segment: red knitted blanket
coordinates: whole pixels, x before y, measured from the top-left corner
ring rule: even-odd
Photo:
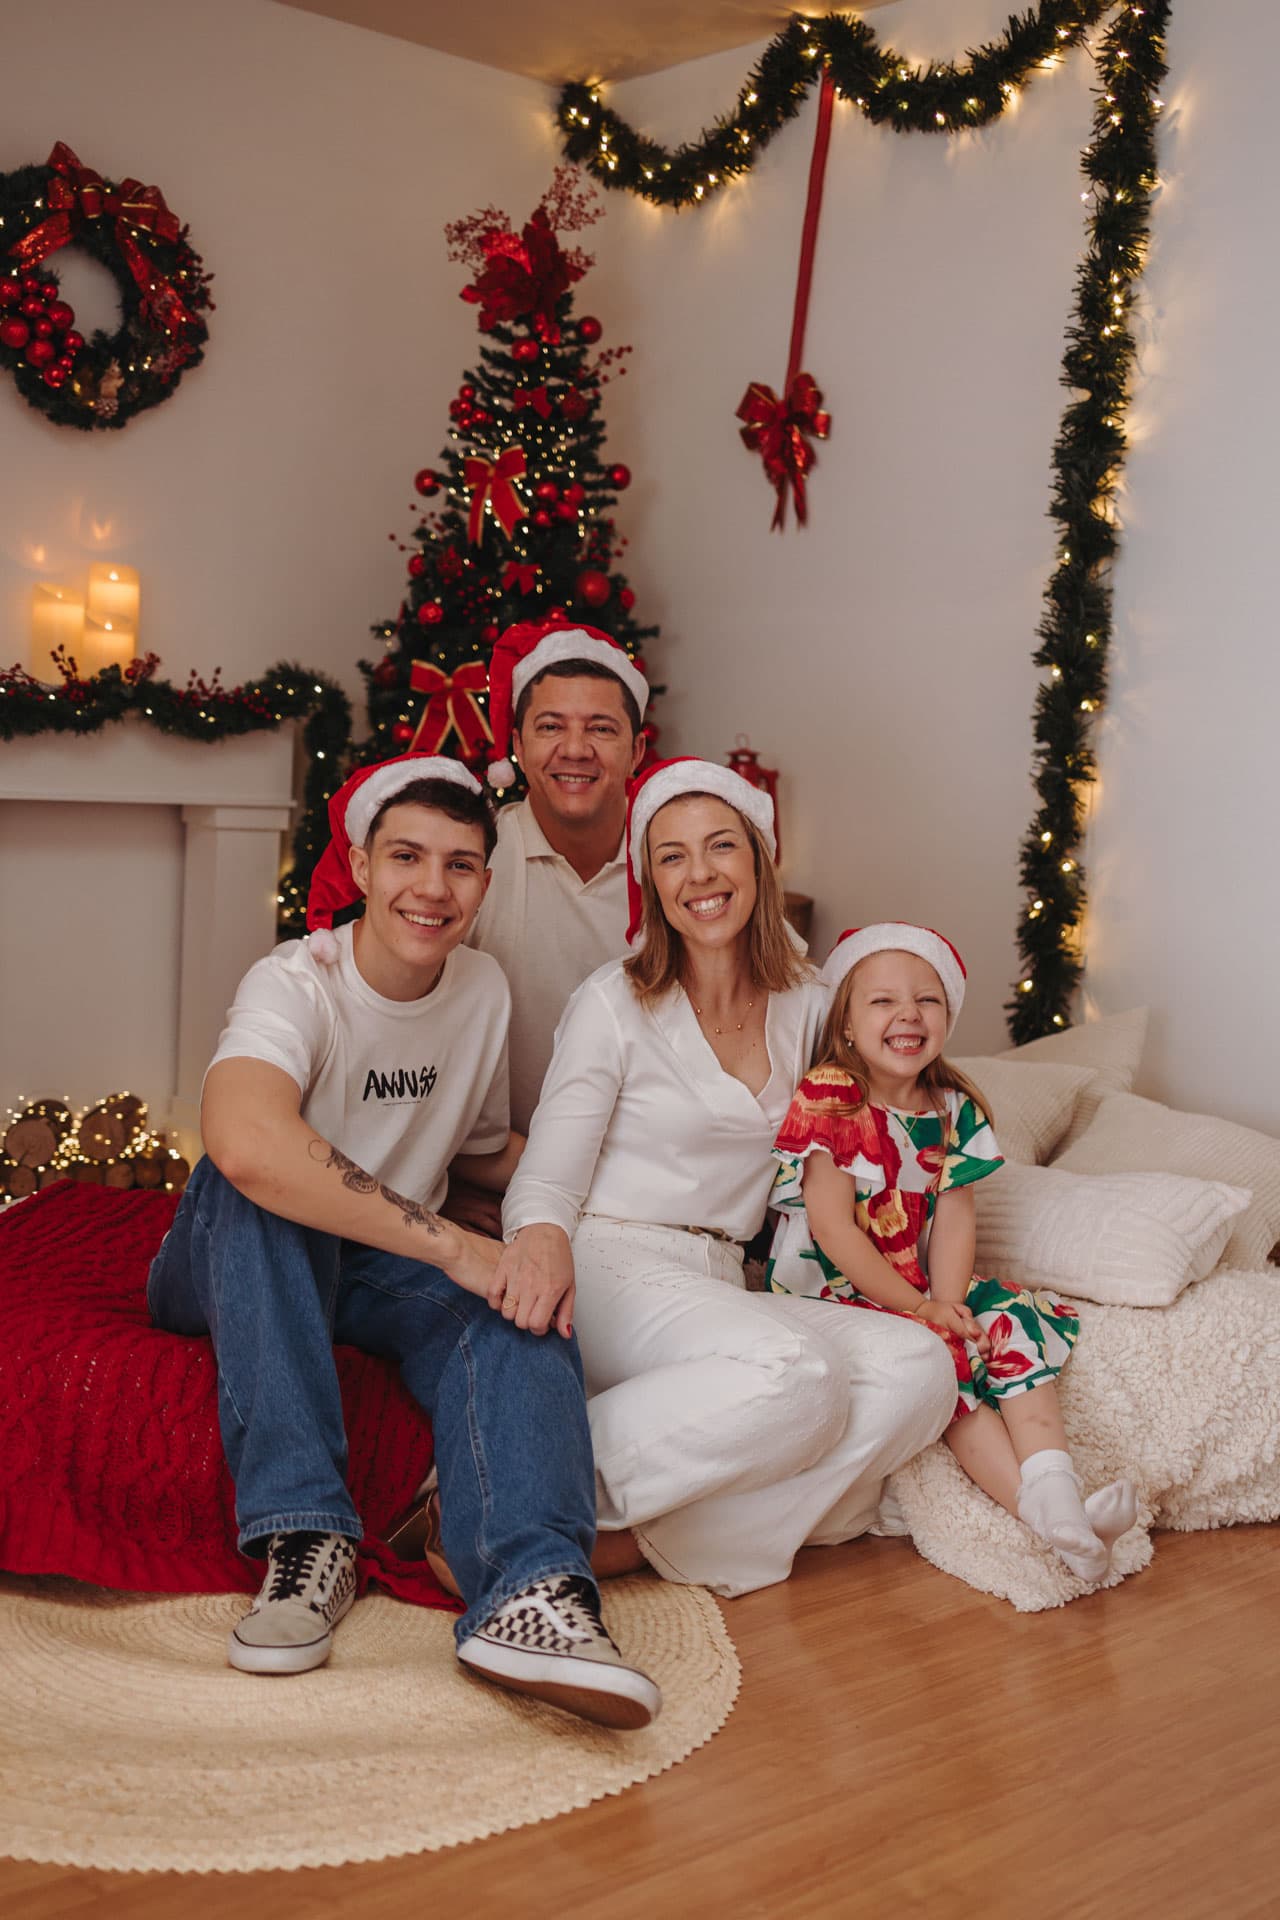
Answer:
[[[217,1420],[215,1365],[210,1341],[160,1332],[150,1325],[144,1296],[148,1265],[174,1215],[175,1197],[60,1182],[0,1215],[0,1569],[27,1574],[59,1574],[126,1591],[217,1592],[257,1589],[262,1567],[237,1551],[233,1486],[224,1461]],[[367,1531],[358,1556],[361,1593],[372,1580],[406,1600],[452,1607],[424,1563],[399,1561],[377,1537],[409,1500],[431,1461],[431,1428],[388,1362],[340,1346],[336,1351],[349,1444],[349,1486]]]

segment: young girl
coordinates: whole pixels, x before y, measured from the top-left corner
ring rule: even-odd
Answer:
[[[1083,1499],[1067,1446],[1054,1382],[1077,1339],[1080,1324],[1068,1305],[1052,1294],[1023,1292],[974,1274],[975,1212],[972,1185],[1003,1164],[979,1093],[941,1055],[964,1000],[965,968],[952,944],[930,929],[889,922],[842,934],[821,975],[834,995],[813,1068],[801,1083],[774,1145],[780,1165],[770,1203],[782,1212],[768,1272],[769,1289],[920,1318],[945,1338],[954,1358],[959,1389],[955,1417],[944,1438],[971,1479],[1055,1549],[1072,1572],[1090,1584],[1106,1577],[1113,1544],[1137,1519],[1132,1483],[1121,1479]]]

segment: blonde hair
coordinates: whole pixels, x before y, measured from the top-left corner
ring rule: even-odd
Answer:
[[[735,809],[752,851],[758,895],[749,922],[748,966],[753,988],[762,992],[784,992],[802,984],[813,974],[812,966],[794,945],[786,920],[783,892],[773,859],[757,827]],[[685,941],[665,916],[652,875],[646,833],[641,853],[640,887],[642,910],[639,945],[623,964],[633,989],[642,1004],[656,998],[684,982]],[[679,798],[721,796],[681,794]]]
[[[819,1039],[812,1070],[833,1065],[846,1072],[856,1082],[863,1100],[870,1099],[869,1070],[847,1034],[854,979],[860,962],[848,971],[838,985]],[[934,1105],[941,1105],[940,1097],[946,1090],[955,1090],[974,1102],[990,1120],[992,1116],[991,1108],[981,1091],[968,1077],[941,1054],[921,1071],[918,1083]]]

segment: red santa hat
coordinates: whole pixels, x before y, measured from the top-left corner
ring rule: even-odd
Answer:
[[[873,954],[884,951],[905,951],[925,960],[938,975],[943,987],[948,1009],[947,1037],[952,1032],[964,1001],[967,972],[960,955],[952,943],[935,930],[909,923],[889,922],[843,931],[821,971],[821,980],[833,991],[858,963]]]
[[[325,965],[337,959],[338,947],[332,928],[334,914],[362,898],[350,869],[350,847],[364,845],[377,812],[407,786],[422,780],[445,780],[479,796],[484,789],[469,769],[450,757],[411,752],[356,770],[330,798],[328,806],[331,838],[314,870],[308,894],[307,919],[311,952]]]
[[[723,800],[758,829],[772,858],[777,850],[773,800],[767,792],[750,784],[730,767],[689,756],[655,762],[632,783],[629,794],[627,824],[629,920],[627,939],[630,944],[641,926],[642,912],[640,881],[647,830],[656,812],[670,801],[683,795],[710,794]]]
[[[513,624],[495,642],[489,664],[489,716],[494,758],[487,771],[488,782],[497,789],[513,784],[517,772],[508,755],[514,712],[524,690],[545,668],[568,661],[585,660],[606,668],[630,692],[642,717],[650,694],[646,678],[618,641],[601,631],[563,618]]]

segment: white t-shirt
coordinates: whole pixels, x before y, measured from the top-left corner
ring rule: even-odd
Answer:
[[[498,842],[490,862],[494,877],[468,938],[470,944],[495,957],[506,975],[513,996],[510,1043],[512,1125],[527,1133],[551,1056],[555,1030],[571,993],[605,962],[625,955],[628,910],[625,847],[585,884],[565,858],[550,846],[527,800],[501,809],[498,818]]]
[[[577,990],[566,1009],[527,1145],[503,1205],[504,1234],[536,1222],[554,1222],[572,1236],[581,1212],[653,1224],[715,1228],[745,1242],[761,1227],[775,1170],[771,1147],[797,1086],[807,1069],[826,1013],[828,994],[818,979],[768,999],[765,1034],[772,1074],[758,1097],[721,1067],[681,988],[645,1008],[637,999],[620,961],[602,968]]]
[[[449,954],[433,992],[405,1003],[378,995],[359,973],[353,953],[353,926],[338,929],[339,959],[330,966],[316,961],[306,940],[287,941],[251,968],[241,981],[211,1064],[238,1057],[261,1060],[286,1072],[301,1089],[301,1115],[321,1136],[393,1189],[436,1211],[447,1195],[447,1166],[457,1153],[493,1153],[505,1147],[509,1131],[506,1045],[510,999],[501,970],[488,956],[460,947]]]

